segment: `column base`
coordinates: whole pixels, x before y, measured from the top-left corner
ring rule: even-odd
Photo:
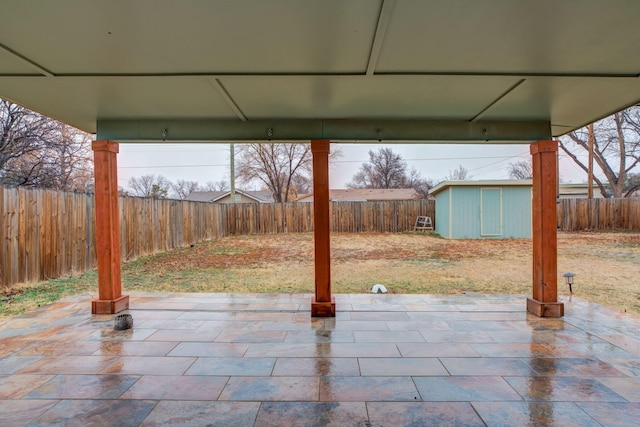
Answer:
[[[92,314],[115,314],[119,312],[129,308],[129,295],[123,295],[116,299],[112,300],[92,300]]]
[[[335,299],[332,295],[330,302],[317,302],[314,296],[311,305],[311,317],[335,317],[335,311],[336,313],[335,304]]]
[[[555,318],[564,316],[564,303],[558,302],[541,302],[531,298],[527,298],[527,311],[539,317],[553,317]]]

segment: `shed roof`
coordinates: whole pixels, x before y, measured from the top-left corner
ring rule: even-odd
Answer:
[[[508,142],[531,141],[560,135],[640,101],[640,55],[635,54],[640,43],[640,2],[633,0],[487,0],[483,1],[353,0],[296,1],[292,0],[196,1],[126,0],[32,0],[3,2],[0,32],[0,96],[108,139],[119,141],[198,141],[327,139],[353,141],[469,141]]]
[[[431,188],[429,194],[434,195],[448,188],[453,187],[467,187],[471,186],[478,187],[493,187],[516,186],[531,187],[532,183],[532,179],[527,179],[523,180],[483,180],[451,181],[444,181]]]

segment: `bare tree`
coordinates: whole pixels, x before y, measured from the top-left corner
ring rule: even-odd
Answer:
[[[392,148],[382,147],[376,153],[372,150],[368,151],[369,157],[369,162],[361,165],[360,169],[353,177],[351,182],[346,185],[350,188],[379,188],[383,189],[394,188],[406,188],[407,182],[407,164],[399,154],[393,152]]]
[[[36,152],[44,146],[52,142],[55,131],[50,127],[47,119],[37,114],[18,105],[5,100],[0,100],[0,171],[5,171],[7,162],[25,155]]]
[[[304,174],[297,174],[293,176],[292,183],[292,187],[295,189],[296,195],[304,194],[308,194],[313,192],[313,180],[311,176]]]
[[[167,198],[170,187],[171,189],[171,184],[164,176],[151,174],[149,175],[144,175],[138,178],[132,177],[128,182],[128,186],[130,187],[132,196],[146,197],[162,199]]]
[[[589,167],[579,158],[579,154],[588,154],[590,138],[593,144],[593,156],[595,163],[605,176],[604,180],[594,174],[594,180],[605,197],[609,195],[605,183],[609,184],[612,197],[623,197],[625,193],[625,185],[627,181],[627,175],[640,163],[640,106],[634,106],[568,134],[558,140],[560,148],[571,157],[576,164],[587,173]]]
[[[624,197],[629,197],[631,196],[640,189],[640,173],[628,173],[626,177],[626,183],[624,189],[625,192]]]
[[[68,125],[60,124],[61,141],[49,150],[55,163],[54,169],[56,173],[56,184],[55,188],[59,189],[68,190],[82,191],[93,184],[93,162],[91,148],[91,143],[92,137],[88,134]]]
[[[182,200],[186,199],[191,192],[201,190],[197,181],[193,181],[181,180],[180,179],[175,182],[170,183],[170,186],[173,191],[173,196],[178,199]]]
[[[41,115],[5,100],[0,100],[0,182],[11,185],[30,186],[63,190],[85,190],[86,185],[92,181],[93,172],[90,146],[91,136],[67,125]]]
[[[206,182],[204,186],[200,188],[203,191],[225,191],[230,189],[229,184],[226,180],[222,179],[223,180],[215,181],[210,181]]]
[[[428,199],[430,190],[434,185],[433,181],[427,178],[422,178],[420,173],[413,167],[409,172],[407,176],[407,188],[413,188],[418,194],[420,199]]]
[[[467,180],[472,178],[472,176],[466,168],[459,164],[458,168],[452,171],[450,169],[449,174],[449,175],[445,177],[445,180],[450,181],[462,181]]]
[[[382,189],[401,188],[414,188],[422,198],[427,198],[429,189],[433,186],[430,180],[422,178],[417,170],[413,167],[409,172],[407,169],[407,164],[399,154],[393,152],[392,148],[382,147],[375,152],[372,150],[369,151],[369,162],[361,165],[360,169],[353,177],[351,182],[347,184],[347,188],[378,188]]]
[[[279,143],[257,144],[259,143],[239,145],[236,169],[237,174],[241,182],[248,184],[252,182],[259,182],[272,193],[275,202],[287,202],[293,200],[295,195],[294,180],[295,175],[310,176],[311,172],[311,157],[310,144],[300,143],[287,144]]]
[[[510,163],[508,168],[509,174],[510,179],[514,180],[518,180],[531,179],[533,175],[531,162],[523,160],[524,161],[519,161],[514,163]]]

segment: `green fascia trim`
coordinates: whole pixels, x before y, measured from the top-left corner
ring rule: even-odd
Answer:
[[[368,119],[364,120],[338,119],[262,120],[243,121],[235,120],[180,119],[172,120],[144,119],[146,120],[97,120],[97,139],[121,142],[243,142],[296,141],[318,139],[349,142],[459,142],[520,143],[551,139],[551,127],[549,121],[445,121],[423,120],[386,120]]]

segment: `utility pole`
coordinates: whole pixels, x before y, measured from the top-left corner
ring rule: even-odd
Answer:
[[[236,203],[235,192],[235,158],[234,160],[235,154],[235,147],[232,142],[230,145],[230,191],[231,203]]]

